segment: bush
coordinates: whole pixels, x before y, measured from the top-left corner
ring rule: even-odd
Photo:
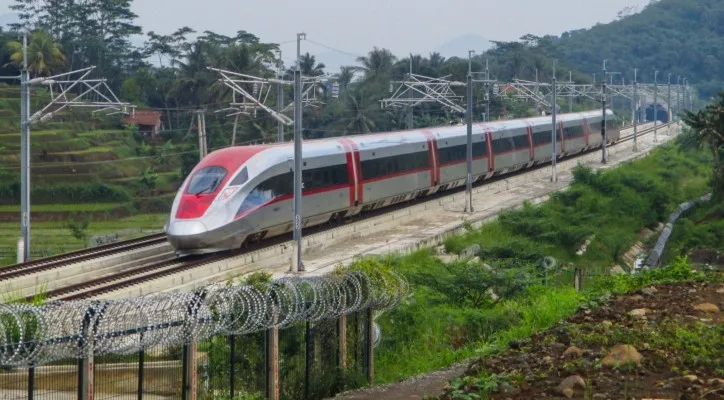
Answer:
[[[34,204],[80,203],[106,203],[125,202],[131,199],[130,194],[125,190],[117,186],[97,182],[83,185],[78,185],[68,184],[48,186],[33,186],[31,192],[31,199]],[[18,204],[20,200],[20,183],[16,181],[9,184],[0,185],[0,204]]]

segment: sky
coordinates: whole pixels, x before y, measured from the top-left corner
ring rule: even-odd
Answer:
[[[131,8],[139,17],[137,21],[146,32],[170,33],[179,27],[186,25],[200,32],[208,30],[227,35],[235,34],[240,29],[256,35],[266,42],[282,43],[283,58],[290,61],[296,53],[296,33],[305,32],[309,41],[302,42],[302,51],[317,54],[333,51],[354,61],[354,56],[366,54],[373,46],[389,48],[394,54],[404,56],[410,53],[428,54],[447,42],[463,35],[476,35],[492,40],[515,40],[526,33],[558,35],[565,31],[589,27],[599,22],[610,22],[622,8],[629,6],[643,7],[649,0],[376,0],[353,1],[345,0],[278,0],[272,1],[224,0],[134,0]],[[14,0],[0,0],[0,15],[12,12],[8,7]]]

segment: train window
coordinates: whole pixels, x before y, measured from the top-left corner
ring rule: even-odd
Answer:
[[[207,194],[214,193],[228,172],[225,168],[218,166],[213,166],[211,167],[206,167],[199,170],[193,175],[189,184],[186,190],[186,194]]]
[[[564,134],[565,138],[575,138],[584,136],[584,132],[583,127],[582,125],[575,125],[568,127],[564,128]]]
[[[529,148],[529,144],[527,134],[520,134],[512,137],[514,145],[517,150],[523,149],[527,149]]]
[[[247,167],[244,167],[238,175],[234,178],[230,184],[230,186],[236,186],[244,184],[248,179],[248,172]]]
[[[493,153],[497,154],[509,151],[514,149],[512,140],[508,137],[501,137],[503,138],[494,139],[492,145],[493,149]]]
[[[427,150],[422,152],[412,153],[362,161],[361,165],[362,173],[364,179],[372,179],[377,177],[429,167],[429,156]]]
[[[303,171],[303,179],[305,191],[330,187],[349,183],[346,164],[339,164],[326,167],[311,169]]]
[[[442,164],[466,160],[467,154],[467,143],[462,145],[459,145],[441,148],[438,148],[438,155],[439,163]],[[483,140],[482,142],[473,142],[473,157],[477,158],[485,156],[487,153],[487,143]]]
[[[538,128],[538,130],[533,133],[533,142],[534,146],[538,146],[551,143],[551,137],[552,133],[550,129]],[[556,140],[560,141],[558,134]]]

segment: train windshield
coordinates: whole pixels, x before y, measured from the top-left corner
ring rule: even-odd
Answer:
[[[211,167],[202,168],[193,175],[186,191],[187,194],[197,195],[214,193],[228,172],[225,168],[217,166],[213,166]]]

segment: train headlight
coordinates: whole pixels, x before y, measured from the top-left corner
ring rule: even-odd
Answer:
[[[222,201],[227,199],[231,197],[235,192],[237,192],[240,187],[241,186],[233,186],[235,187],[230,187],[226,189],[220,193],[217,199],[218,200]]]

